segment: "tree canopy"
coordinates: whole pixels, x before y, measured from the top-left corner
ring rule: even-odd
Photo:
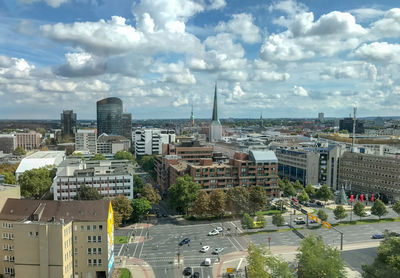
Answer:
[[[141,157],[140,160],[138,160],[139,165],[153,177],[155,177],[156,174],[154,170],[154,156],[144,155],[146,156]]]
[[[106,160],[106,158],[101,154],[96,154],[91,158],[89,159],[91,160]]]
[[[117,229],[121,225],[123,221],[125,221],[129,220],[133,211],[130,200],[125,196],[123,195],[118,195],[111,200],[112,205],[114,214],[114,225]]]
[[[284,223],[284,217],[280,214],[277,214],[273,215],[272,219],[272,223],[276,226],[279,227],[283,225]]]
[[[305,189],[308,195],[310,196],[314,196],[316,193],[315,188],[310,184],[308,184]]]
[[[283,193],[285,197],[294,196],[296,195],[296,191],[294,187],[290,182],[284,189]]]
[[[132,219],[135,221],[139,221],[140,218],[148,214],[152,207],[150,201],[149,201],[144,197],[142,197],[138,199],[132,199],[131,201],[131,205],[133,209],[132,215]]]
[[[393,211],[394,211],[398,214],[400,215],[400,200],[398,201],[395,203],[394,203],[392,207]]]
[[[242,218],[241,220],[241,224],[243,228],[253,228],[254,226],[254,222],[253,218],[249,215],[250,214],[244,213]]]
[[[317,192],[317,197],[322,200],[325,201],[326,201],[330,200],[334,198],[334,195],[330,188],[325,184],[326,185],[322,185],[321,187]]]
[[[78,188],[77,194],[74,197],[75,200],[99,200],[103,198],[96,188],[92,188],[83,184]]]
[[[365,214],[365,206],[362,202],[358,202],[354,205],[353,210],[354,214],[360,217],[360,221],[362,216],[363,217]]]
[[[319,209],[317,213],[318,219],[319,217],[322,221],[326,221],[328,219],[328,215],[327,214],[324,210],[320,209],[320,211]]]
[[[226,193],[226,209],[235,215],[240,215],[244,213],[249,211],[249,200],[250,196],[249,192],[246,188],[237,186],[239,187],[233,187],[228,189]]]
[[[18,155],[21,156],[26,155],[26,153],[25,149],[24,149],[21,147],[17,147],[13,152],[14,155]]]
[[[131,153],[126,151],[119,151],[114,155],[114,159],[121,160],[131,160],[133,164],[134,162],[135,164],[135,159]]]
[[[340,255],[340,251],[328,245],[324,244],[322,237],[311,235],[304,238],[301,243],[299,248],[299,252],[296,256],[299,264],[299,277],[306,278],[324,277],[335,278],[346,278],[345,264]]]
[[[264,188],[260,186],[251,186],[249,192],[249,207],[250,211],[254,213],[257,211],[261,210],[266,205],[267,201],[267,196]]]
[[[347,217],[347,214],[343,206],[342,205],[338,205],[333,211],[334,215],[335,215],[335,219],[340,221],[341,220]]]
[[[224,213],[225,207],[225,196],[226,198],[224,191],[221,189],[214,189],[216,190],[212,190],[210,194],[210,206],[209,204],[210,209],[210,213],[215,216],[218,216]]]
[[[210,197],[209,195],[206,191],[202,190],[201,189],[196,197],[192,207],[193,211],[194,214],[198,216],[204,216],[209,214],[210,212]]]
[[[191,177],[187,175],[177,178],[175,183],[168,188],[168,203],[169,207],[175,209],[180,212],[186,212],[189,206],[195,199],[201,187],[198,183],[193,182]]]
[[[21,191],[21,195],[28,198],[40,199],[50,188],[52,184],[51,172],[48,168],[44,167],[43,168],[28,170],[19,176],[18,181],[20,185]]]
[[[144,181],[137,175],[134,175],[133,178],[134,190],[135,196],[139,193],[141,194],[143,189],[145,185]]]
[[[10,172],[0,172],[0,175],[4,175],[4,180],[5,184],[16,184],[16,179],[14,174]]]
[[[363,277],[368,278],[377,278],[396,277],[400,277],[400,238],[396,237],[391,237],[386,234],[384,239],[378,248],[377,256],[374,262],[370,265],[362,265],[363,272]]]
[[[145,185],[142,190],[142,196],[149,200],[151,204],[157,204],[161,201],[161,197],[156,189],[155,190],[151,184],[145,184]]]
[[[380,218],[388,213],[388,211],[385,205],[381,200],[377,199],[376,199],[371,209],[371,214],[375,215],[379,217],[379,219],[382,219]]]
[[[296,180],[296,181],[293,185],[296,190],[303,190],[304,189],[303,185],[298,181],[300,180]]]
[[[302,191],[297,197],[300,202],[308,202],[310,200],[309,196],[304,188]]]

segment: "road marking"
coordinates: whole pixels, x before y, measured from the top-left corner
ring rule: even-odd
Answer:
[[[117,256],[120,256],[120,254],[123,249],[125,245],[124,243],[121,247]]]
[[[230,223],[236,228],[234,229],[238,228],[236,229],[241,233],[243,233],[243,231],[231,221]]]
[[[234,236],[233,239],[234,240],[235,240],[240,248],[242,249],[240,250],[244,250],[244,248],[242,246]]]
[[[140,259],[144,245],[145,241],[143,240],[141,249],[139,255],[138,259],[139,258]]]
[[[236,245],[232,242],[230,238],[228,236],[228,239],[233,246],[234,246],[237,251],[239,251],[239,250]]]
[[[240,268],[240,266],[243,260],[243,258],[241,258],[237,267],[237,270],[241,269]]]
[[[135,257],[136,251],[140,243],[137,243],[133,254],[132,253],[132,257]],[[143,230],[142,228],[139,236],[139,238],[140,238],[142,234]]]

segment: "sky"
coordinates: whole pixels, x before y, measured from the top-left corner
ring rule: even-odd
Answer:
[[[58,119],[63,109],[73,109],[79,119],[96,119],[96,101],[108,97],[120,97],[126,110],[134,119],[189,118],[192,104],[195,118],[211,118],[214,87],[217,83],[220,118],[268,118],[317,117],[318,112],[324,112],[326,117],[347,117],[352,111],[353,106],[357,104],[359,116],[400,116],[400,10],[398,1],[342,0],[265,1],[257,0],[57,0],[0,0],[0,119]]]

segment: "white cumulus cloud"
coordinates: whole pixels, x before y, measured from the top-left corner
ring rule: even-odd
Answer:
[[[237,14],[232,15],[232,19],[227,22],[220,22],[215,29],[219,32],[228,32],[236,34],[240,36],[244,42],[249,43],[255,43],[261,41],[260,31],[258,27],[253,23],[253,16],[250,14],[243,13]]]
[[[297,86],[295,85],[293,89],[293,94],[297,96],[301,96],[305,97],[309,95],[308,94],[307,90],[306,90],[302,87],[301,86]]]

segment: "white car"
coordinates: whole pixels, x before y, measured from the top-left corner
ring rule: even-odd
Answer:
[[[204,261],[204,266],[210,266],[211,264],[211,259],[210,258],[206,258]]]
[[[210,236],[218,235],[219,233],[219,231],[217,230],[213,230],[207,234]]]
[[[371,211],[365,211],[364,216],[371,216]]]
[[[221,227],[216,227],[215,230],[219,231],[217,232],[222,232],[223,230],[223,228]]]
[[[205,253],[210,249],[210,246],[203,246],[200,250],[200,252]]]
[[[212,253],[214,254],[218,254],[222,252],[224,249],[225,248],[215,248]]]

